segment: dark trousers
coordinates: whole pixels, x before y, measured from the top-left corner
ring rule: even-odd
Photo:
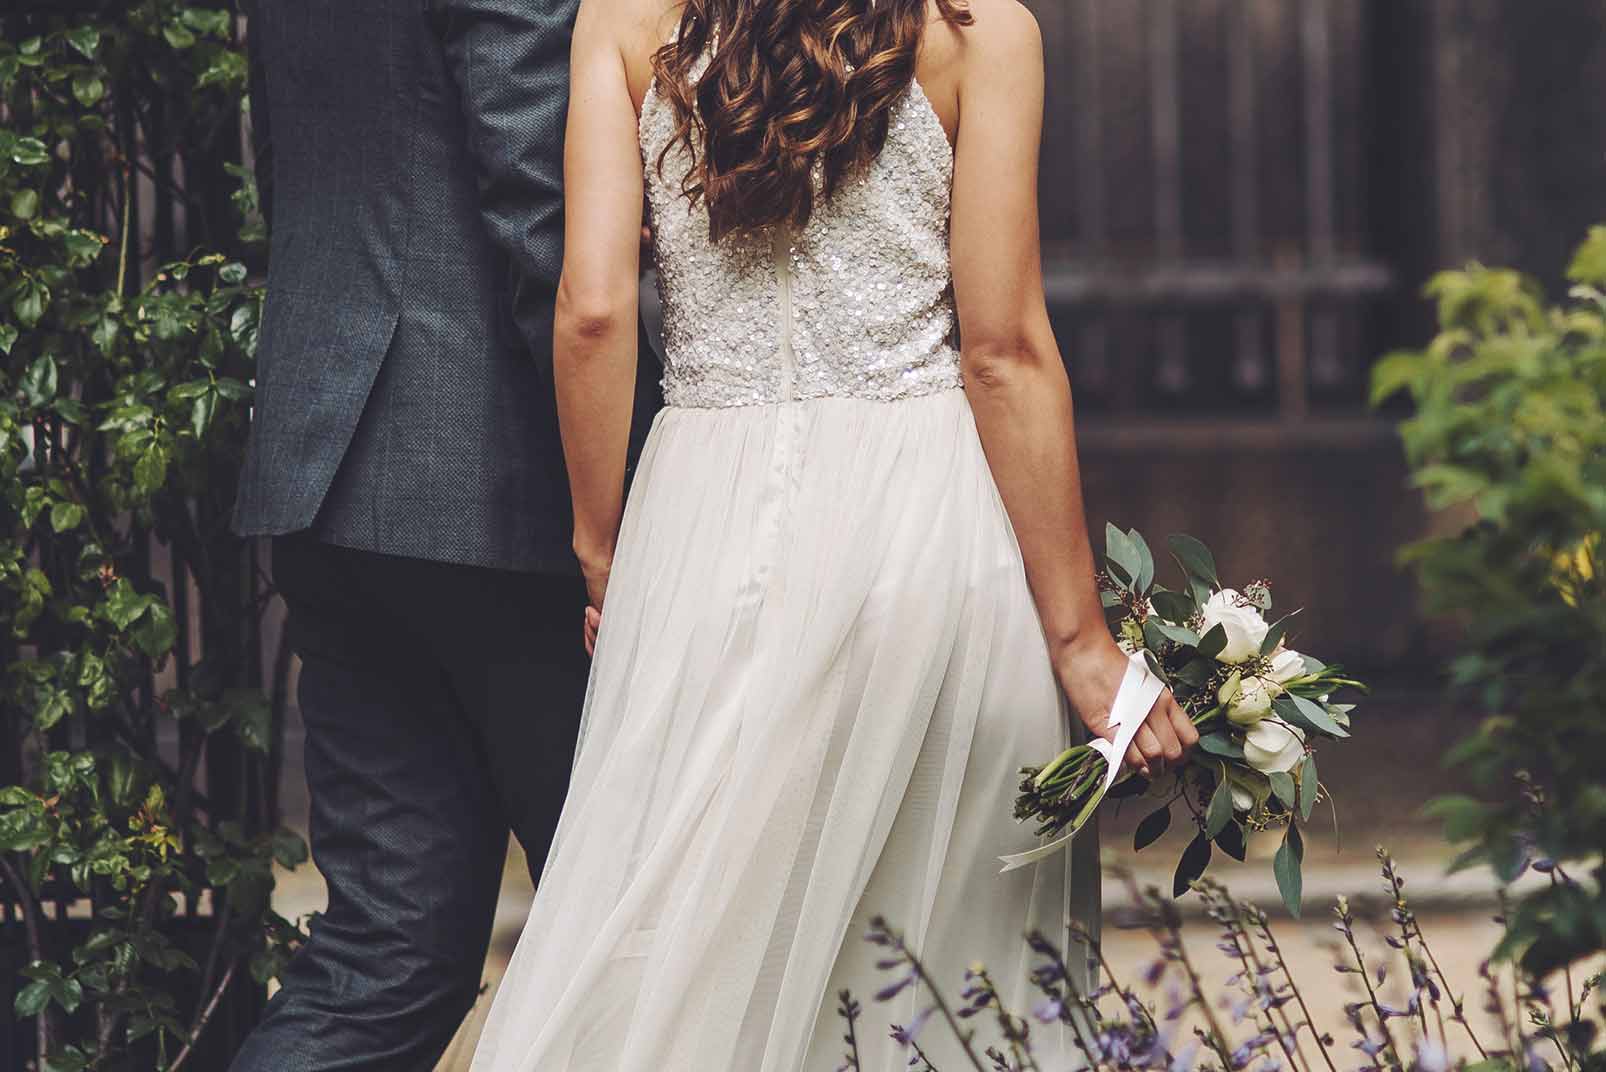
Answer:
[[[538,876],[565,796],[588,669],[581,641],[584,586],[574,579],[438,563],[347,549],[298,534],[273,540],[273,574],[289,608],[291,641],[302,660],[297,700],[306,726],[306,772],[311,799],[310,846],[329,887],[329,906],[282,980],[283,986],[232,1066],[233,1072],[429,1072],[478,993],[510,828],[519,837]]]

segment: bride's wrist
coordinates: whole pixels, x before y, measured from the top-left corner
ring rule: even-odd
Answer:
[[[589,538],[577,533],[572,544],[573,550],[583,572],[589,574],[605,573],[610,569],[615,549],[613,541]]]
[[[1113,646],[1115,642],[1100,621],[1095,626],[1061,634],[1050,638],[1050,651],[1053,665],[1064,666],[1077,663],[1109,646]]]

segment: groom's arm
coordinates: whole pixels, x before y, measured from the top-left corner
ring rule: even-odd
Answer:
[[[515,316],[528,345],[537,353],[548,353],[551,345],[551,304],[562,262],[563,134],[568,98],[569,47],[578,0],[431,0],[439,21],[447,60],[460,94],[480,191],[480,211],[492,239],[511,256],[516,273]]]

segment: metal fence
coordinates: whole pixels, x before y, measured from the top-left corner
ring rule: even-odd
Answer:
[[[1035,0],[1049,61],[1042,187],[1045,270],[1051,308],[1076,381],[1080,409],[1096,415],[1219,415],[1236,423],[1273,420],[1296,427],[1311,415],[1357,413],[1373,339],[1371,311],[1395,281],[1387,265],[1371,255],[1367,153],[1370,119],[1370,5],[1354,0]]]

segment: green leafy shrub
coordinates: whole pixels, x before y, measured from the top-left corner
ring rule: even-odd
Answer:
[[[1488,863],[1504,881],[1532,865],[1548,875],[1547,884],[1515,904],[1502,954],[1516,955],[1538,976],[1606,949],[1606,904],[1602,856],[1606,845],[1606,561],[1606,227],[1596,227],[1572,261],[1570,302],[1549,306],[1535,284],[1513,271],[1476,266],[1434,277],[1427,292],[1437,302],[1441,331],[1424,351],[1392,354],[1376,367],[1372,392],[1377,402],[1404,391],[1415,410],[1399,427],[1415,482],[1458,531],[1407,547],[1402,558],[1415,570],[1429,612],[1450,617],[1459,629],[1459,652],[1451,668],[1453,681],[1488,718],[1450,751],[1449,760],[1465,779],[1468,792],[1434,802],[1451,840],[1468,845],[1460,864]]]
[[[250,208],[253,194],[234,192],[245,69],[232,12],[165,0],[143,0],[61,13],[54,5],[10,7],[0,19],[0,706],[0,897],[16,906],[24,923],[0,928],[0,946],[22,944],[26,963],[13,1011],[29,1023],[44,1070],[194,1065],[194,1041],[225,997],[256,1001],[301,934],[269,908],[274,862],[293,867],[307,855],[300,838],[272,826],[273,708],[263,694],[259,631],[264,602],[249,549],[226,531],[248,416],[261,291],[249,282],[232,202]],[[145,274],[141,265],[194,243],[221,251],[189,253]],[[46,904],[85,904],[94,914],[79,921],[45,911]]]

